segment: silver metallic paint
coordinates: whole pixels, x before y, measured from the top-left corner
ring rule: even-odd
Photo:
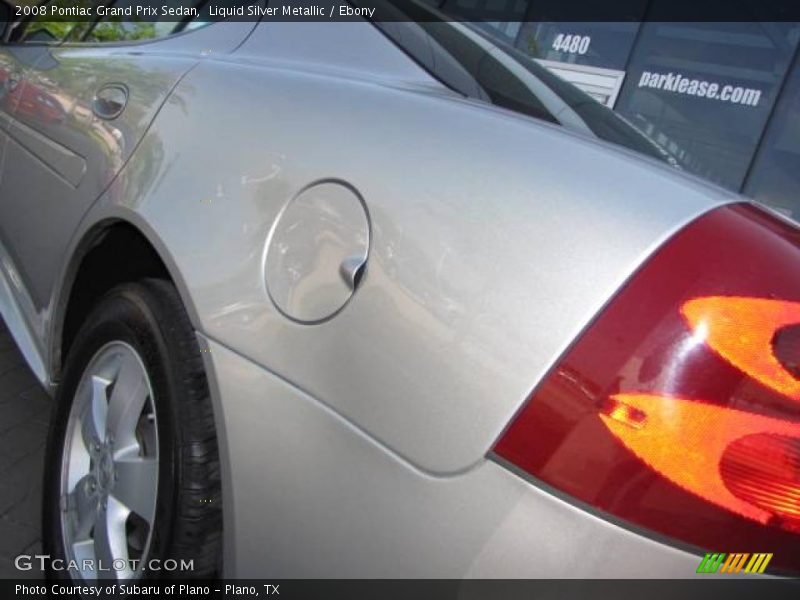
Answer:
[[[475,466],[548,367],[646,255],[678,227],[727,197],[688,183],[675,174],[552,128],[438,94],[338,78],[335,87],[328,78],[265,64],[263,69],[205,62],[183,82],[207,92],[193,101],[194,115],[184,115],[169,102],[149,140],[164,143],[167,169],[154,175],[155,186],[143,197],[129,195],[121,201],[156,227],[187,282],[201,320],[199,329],[286,378],[361,426],[416,465],[433,474],[454,473]],[[334,319],[310,328],[287,320],[270,304],[257,277],[264,243],[273,220],[288,200],[311,181],[334,176],[349,182],[362,193],[372,218],[371,256],[366,274],[351,303]],[[241,114],[261,116],[242,125],[218,109],[235,88]],[[196,169],[211,146],[230,161],[228,169]],[[221,135],[224,128],[238,131],[231,144]],[[190,230],[177,215],[193,215]],[[196,119],[209,124],[199,131],[190,125]]]
[[[472,470],[452,477],[430,477],[384,449],[361,430],[290,385],[219,344],[206,340],[214,372],[225,374],[219,381],[220,409],[227,428],[233,485],[225,497],[227,526],[234,530],[227,538],[225,566],[238,577],[332,578],[367,577],[492,578],[629,577],[650,576],[686,578],[697,570],[698,556],[653,541],[592,516],[541,490],[492,461],[484,461]],[[244,463],[247,455],[260,466],[255,473]]]
[[[487,451],[543,374],[640,263],[676,230],[711,208],[734,199],[727,193],[625,151],[456,96],[430,78],[368,24],[262,24],[232,55],[203,58],[175,87],[122,170],[96,201],[69,205],[86,211],[61,244],[61,265],[44,277],[50,295],[33,310],[24,290],[12,288],[12,304],[0,294],[3,316],[14,321],[13,305],[25,307],[25,329],[40,348],[47,376],[58,371],[58,334],[77,253],[102,225],[123,219],[140,229],[162,256],[210,353],[203,354],[212,378],[223,460],[228,575],[589,576],[677,575],[693,573],[695,557],[614,526],[555,499],[485,458]],[[337,177],[360,190],[373,221],[369,266],[358,290],[338,316],[314,326],[288,320],[270,301],[263,280],[267,236],[284,205],[310,182]],[[170,40],[165,56],[142,61],[172,61],[189,34]],[[612,550],[637,569],[614,570],[605,559]],[[138,50],[160,54],[164,45],[150,44]],[[0,273],[7,282],[14,271],[6,266]],[[42,237],[43,224],[28,233]]]
[[[47,136],[35,129],[40,137],[49,137],[53,148],[66,149],[55,138],[82,145],[80,155],[93,156],[91,182],[85,185],[80,195],[62,177],[54,176],[58,169],[39,160],[25,163],[24,171],[28,178],[14,177],[15,185],[12,191],[9,170],[1,169],[6,160],[7,129],[16,124],[9,113],[0,109],[0,256],[3,268],[0,272],[9,287],[8,301],[1,303],[4,317],[42,384],[51,391],[60,369],[60,337],[66,305],[74,276],[83,255],[103,224],[81,220],[113,178],[108,168],[117,173],[123,164],[122,155],[129,156],[151,122],[142,116],[143,107],[134,107],[135,114],[105,125],[92,118],[90,103],[96,90],[83,81],[86,93],[71,100],[78,119],[45,129]],[[163,64],[184,65],[186,70],[201,60],[232,52],[245,40],[255,27],[253,23],[225,22],[182,35],[154,42],[99,46],[88,44],[57,47],[25,46],[0,46],[0,68],[15,68],[33,78],[40,77],[32,67],[48,57],[63,53],[81,66],[92,69],[109,56],[116,66],[134,65],[126,74],[140,72],[138,78],[129,78],[127,83],[148,91],[142,96],[137,92],[136,98],[161,97],[153,101],[158,105],[166,99],[167,91],[151,85],[150,76],[164,74]],[[35,264],[25,264],[27,272],[21,271],[21,253],[33,257]],[[153,74],[135,66],[142,62],[159,65]],[[31,153],[19,147],[15,152],[23,158]],[[90,74],[94,82],[109,70]],[[8,238],[23,239],[22,250]],[[76,128],[75,122],[84,119],[85,128]],[[150,119],[154,118],[157,106],[151,105]],[[31,183],[39,187],[37,194],[32,193]]]

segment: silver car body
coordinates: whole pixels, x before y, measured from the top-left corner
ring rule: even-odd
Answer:
[[[456,95],[430,76],[368,23],[224,23],[160,41],[134,45],[50,48],[32,64],[22,64],[8,47],[0,55],[23,72],[25,85],[49,86],[62,68],[88,77],[85,97],[65,99],[89,108],[95,90],[108,83],[128,86],[132,100],[124,115],[110,122],[87,117],[84,131],[56,122],[45,126],[5,113],[0,124],[0,311],[38,378],[51,390],[59,380],[63,323],[73,283],[86,250],[111,223],[127,222],[145,236],[168,268],[198,333],[214,397],[224,476],[225,575],[230,576],[333,577],[680,577],[694,574],[698,556],[593,515],[492,460],[486,455],[538,381],[641,262],[680,228],[714,207],[738,198],[628,151]],[[279,224],[287,208],[315,184],[350,191],[366,212],[363,223],[350,203],[308,204],[295,222],[316,221],[309,238],[295,237]],[[363,278],[352,298],[335,285],[314,279],[352,243],[369,251]],[[271,263],[275,247],[287,250],[314,275],[306,289]],[[321,302],[322,317],[309,323],[297,318],[306,302]],[[315,233],[334,239],[330,245],[302,247]]]

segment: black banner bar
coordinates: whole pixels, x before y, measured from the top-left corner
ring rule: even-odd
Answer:
[[[459,0],[142,0],[133,3],[110,0],[45,0],[37,5],[25,2],[13,8],[10,16],[0,12],[2,20],[30,19],[87,22],[103,19],[127,22],[179,21],[186,19],[213,21],[228,19],[239,21],[326,21],[335,22],[361,20],[400,21],[512,21],[520,19],[512,13],[496,12],[486,0],[476,0],[471,3]],[[662,22],[800,22],[800,1],[793,0],[520,0],[527,6],[523,12],[527,20],[554,22],[622,22],[639,21],[645,14],[647,20]]]
[[[712,575],[697,579],[675,580],[620,580],[616,579],[592,580],[277,580],[164,581],[128,583],[109,580],[94,583],[52,582],[31,579],[1,580],[0,595],[4,598],[151,598],[244,599],[248,598],[305,600],[336,598],[380,600],[462,600],[495,599],[578,600],[599,598],[613,600],[633,599],[640,600],[727,600],[795,598],[800,594],[800,580],[767,578],[732,577],[728,578]]]

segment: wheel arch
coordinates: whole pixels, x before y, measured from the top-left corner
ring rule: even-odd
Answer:
[[[71,254],[61,280],[53,306],[50,350],[51,382],[58,383],[65,359],[78,327],[93,305],[103,294],[116,285],[144,277],[155,277],[170,281],[176,288],[192,325],[197,328],[197,314],[186,287],[177,267],[158,236],[137,214],[133,213],[125,216],[109,216],[95,222],[82,233]]]

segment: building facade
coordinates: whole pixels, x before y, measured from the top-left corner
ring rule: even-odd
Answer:
[[[741,0],[742,12],[740,21],[713,22],[714,2],[701,4],[696,21],[673,22],[669,0],[615,0],[619,21],[573,21],[570,15],[592,16],[589,0],[445,0],[439,3],[440,10],[480,25],[486,31],[532,57],[611,108],[670,152],[685,170],[760,201],[800,221],[800,23],[769,20],[781,16],[761,9],[756,1]],[[730,20],[730,3],[724,3],[719,10]]]

